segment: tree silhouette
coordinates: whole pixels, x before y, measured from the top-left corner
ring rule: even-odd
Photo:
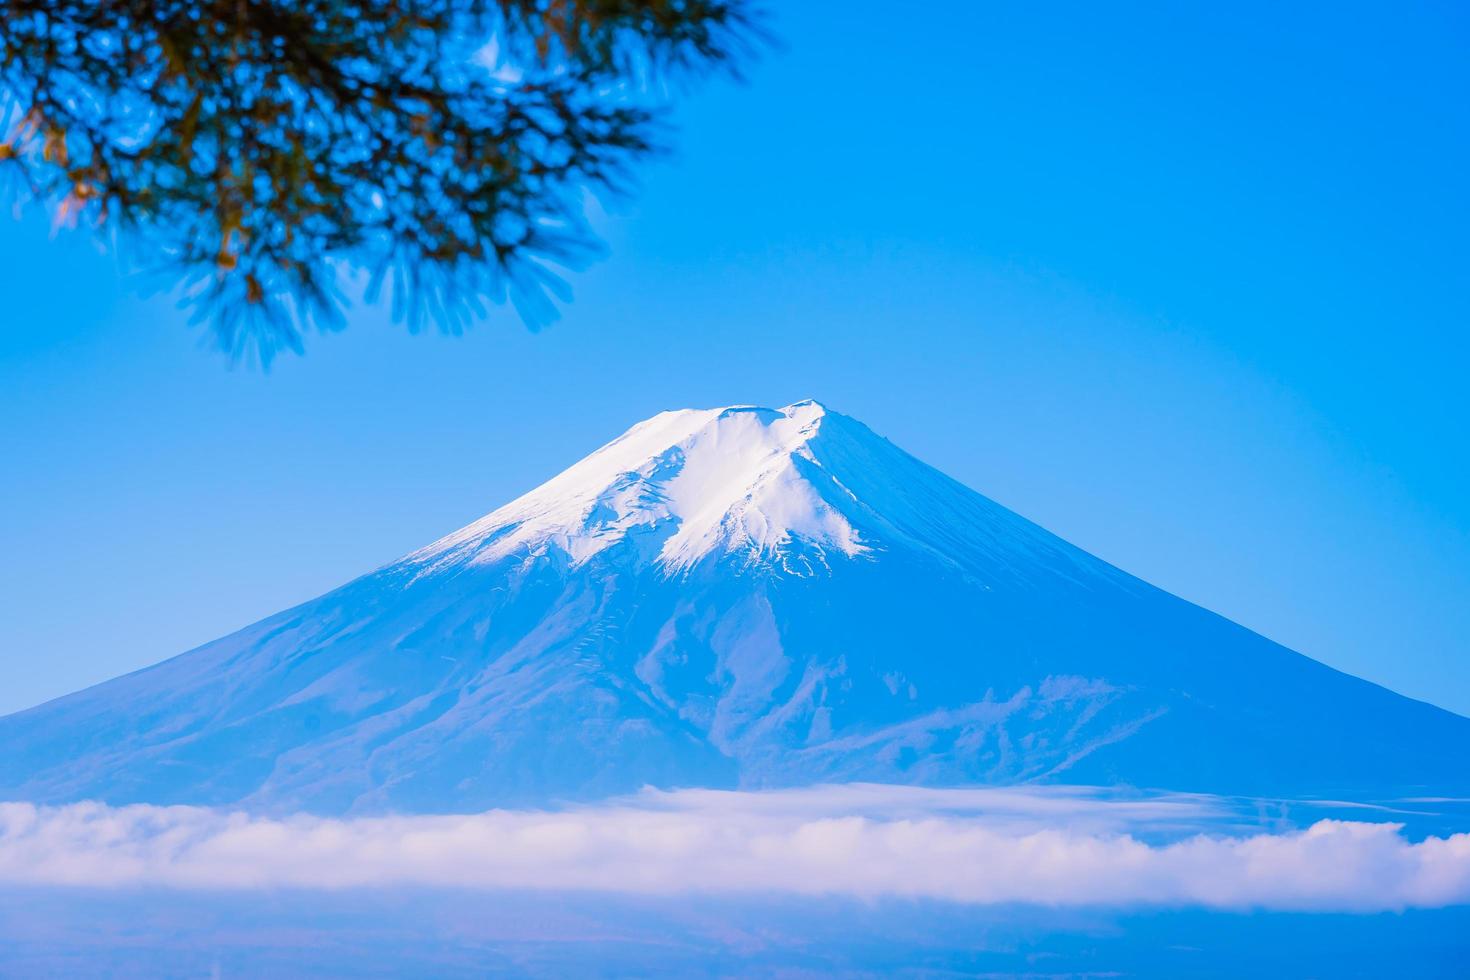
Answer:
[[[416,328],[428,318],[453,331],[508,297],[532,326],[553,317],[566,285],[547,263],[575,268],[595,245],[583,222],[582,194],[626,188],[629,163],[657,146],[656,94],[676,75],[737,63],[760,36],[744,0],[3,0],[3,58],[0,62],[0,170],[19,199],[51,206],[58,221],[88,223],[136,246],[178,284],[196,320],[208,321],[223,349],[267,359],[281,346],[299,350],[304,329],[340,326],[346,285],[360,286],[370,300],[388,291],[395,315]]]

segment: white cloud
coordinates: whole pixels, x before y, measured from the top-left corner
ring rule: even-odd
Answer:
[[[398,885],[586,890],[651,894],[757,892],[931,897],[971,903],[1027,902],[1054,905],[1152,905],[1368,911],[1470,902],[1470,834],[1410,842],[1397,824],[1322,820],[1303,830],[1242,833],[1225,807],[1207,797],[1181,796],[1121,800],[1078,789],[933,790],[853,784],[782,792],[650,791],[633,798],[561,811],[492,811],[476,815],[330,818],[299,816],[272,818],[190,807],[0,804],[0,883],[235,889],[266,887],[343,888]]]

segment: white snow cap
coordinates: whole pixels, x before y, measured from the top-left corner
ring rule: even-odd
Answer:
[[[709,555],[742,551],[755,560],[780,556],[797,544],[819,559],[831,552],[853,557],[868,550],[860,535],[831,499],[831,487],[819,488],[811,475],[822,468],[809,447],[830,415],[817,401],[805,400],[776,410],[748,405],[667,411],[638,424],[543,485],[468,526],[409,556],[410,561],[436,566],[446,562],[486,562],[555,546],[577,566],[617,543],[645,534],[653,553],[646,556],[673,572],[692,565]]]

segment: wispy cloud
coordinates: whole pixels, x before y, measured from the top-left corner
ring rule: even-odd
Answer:
[[[200,889],[277,887],[336,888],[413,885],[506,889],[592,890],[649,894],[759,892],[931,897],[971,903],[1027,902],[1054,905],[1154,905],[1364,911],[1470,903],[1470,834],[1409,841],[1398,824],[1322,820],[1302,830],[1242,833],[1228,820],[1228,809],[1205,797],[1106,798],[1083,790],[934,790],[856,785],[761,793],[697,791],[657,793],[562,811],[492,811],[474,815],[347,818],[265,817],[190,807],[0,804],[0,882],[95,887],[147,885]]]

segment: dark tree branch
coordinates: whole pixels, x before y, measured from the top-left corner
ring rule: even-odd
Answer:
[[[416,327],[428,318],[453,331],[509,296],[532,325],[554,315],[565,285],[547,265],[576,266],[591,253],[580,202],[583,192],[624,189],[630,164],[656,147],[656,116],[645,97],[648,81],[676,72],[731,65],[760,38],[743,0],[399,0],[0,0],[1,173],[9,172],[14,192],[54,207],[57,220],[115,227],[158,252],[179,280],[196,319],[209,321],[224,350],[268,358],[281,346],[299,350],[304,329],[341,323],[343,270],[366,270],[369,297],[389,288],[395,312]]]

